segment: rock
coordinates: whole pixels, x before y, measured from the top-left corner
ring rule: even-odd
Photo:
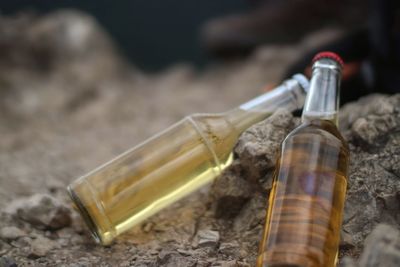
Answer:
[[[233,261],[226,261],[220,262],[220,266],[223,267],[236,267],[240,266],[238,265],[236,260],[231,260]]]
[[[14,240],[18,238],[26,235],[26,233],[20,229],[14,226],[10,226],[8,227],[4,227],[0,229],[0,239],[3,239],[9,241]]]
[[[0,62],[0,66],[7,65],[12,68],[27,68],[32,72],[40,73],[52,67],[55,68],[65,67],[69,64],[78,61],[85,62],[81,67],[88,66],[87,62],[98,63],[102,61],[109,64],[103,70],[109,70],[115,65],[114,62],[107,61],[111,52],[113,52],[113,45],[107,34],[103,31],[97,22],[89,15],[78,11],[68,10],[63,10],[39,17],[31,14],[21,14],[14,18],[10,18],[2,16],[0,20],[0,44],[5,50],[5,55]],[[98,57],[96,53],[103,53],[105,57]],[[8,30],[9,27],[14,27],[13,31]],[[104,72],[103,75],[110,75]],[[97,70],[101,70],[100,66]]]
[[[348,257],[344,257],[341,262],[340,266],[343,267],[360,267],[357,264],[352,258]]]
[[[374,230],[367,238],[365,244],[365,248],[359,262],[359,267],[395,267],[399,266],[400,260],[400,231],[388,225],[380,224]]]
[[[55,242],[51,240],[44,237],[39,237],[34,240],[31,243],[30,252],[29,250],[28,258],[34,259],[46,256],[46,254],[57,246]]]
[[[237,255],[239,254],[240,246],[237,241],[233,241],[235,242],[225,243],[221,243],[219,247],[219,252],[224,254],[231,255]]]
[[[240,233],[250,230],[257,225],[264,224],[266,213],[268,207],[268,203],[267,198],[261,195],[256,195],[249,201],[248,201],[239,214],[234,220],[233,229]]]
[[[356,102],[350,103],[344,106],[341,110],[340,116],[341,128],[342,130],[351,129],[352,137],[358,142],[362,144],[364,149],[372,150],[378,148],[384,144],[387,139],[388,135],[387,133],[391,132],[400,127],[399,116],[399,111],[396,105],[399,103],[398,96],[389,97],[382,95],[371,95],[360,99]]]
[[[352,126],[352,130],[354,137],[363,143],[367,144],[371,148],[375,148],[377,144],[383,144],[387,139],[387,133],[395,130],[398,126],[398,122],[397,118],[388,114],[383,115],[369,115],[366,117],[360,118],[355,121]]]
[[[237,177],[236,173],[228,170],[218,177],[214,183],[212,192],[215,208],[215,214],[217,218],[233,218],[239,213],[243,206],[253,195],[255,186],[244,179]]]
[[[354,102],[348,103],[341,107],[339,115],[339,120],[340,122],[339,126],[342,131],[348,130],[355,121],[360,118],[367,116],[368,114],[372,114],[381,115],[393,113],[395,109],[391,100],[386,95],[376,94],[370,94],[372,95],[365,96]]]
[[[287,111],[282,109],[277,111],[265,120],[251,127],[241,135],[234,150],[237,157],[244,172],[246,172],[241,176],[250,181],[257,181],[265,177],[275,165],[276,157],[277,153],[282,141],[294,126],[293,116]]]
[[[340,244],[339,243],[340,248],[345,249],[351,248],[355,247],[355,245],[353,241],[353,239],[351,235],[342,230],[341,229],[341,233]]]
[[[233,260],[229,260],[231,261],[224,261],[220,262],[218,266],[223,267],[250,267],[251,265],[247,263],[239,261]]]
[[[196,266],[196,262],[193,258],[183,256],[176,252],[165,251],[161,251],[159,255],[158,254],[158,259],[155,265],[151,265],[154,266],[161,266],[170,267],[181,266],[194,267]]]
[[[7,253],[11,248],[11,246],[7,243],[0,240],[0,255],[3,255]]]
[[[198,246],[201,247],[216,247],[219,241],[220,237],[220,236],[218,231],[206,230],[199,230],[197,234],[198,242]]]
[[[71,219],[70,210],[61,203],[61,202],[49,195],[43,194],[37,194],[28,198],[20,199],[15,201],[11,203],[7,210],[10,213],[17,215],[21,219],[31,224],[37,228],[43,230],[56,230],[71,225]]]
[[[14,248],[15,247],[23,249],[31,246],[32,240],[32,238],[27,236],[19,238],[18,239],[11,242],[11,244]]]
[[[4,257],[0,257],[0,267],[15,267],[19,266],[17,264],[12,258],[6,257],[2,256]]]

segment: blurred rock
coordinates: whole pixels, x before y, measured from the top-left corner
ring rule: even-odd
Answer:
[[[44,16],[38,16],[32,13],[22,13],[15,17],[0,17],[0,44],[1,50],[0,59],[0,66],[3,68],[8,68],[8,71],[21,71],[21,68],[36,73],[42,73],[48,70],[57,71],[57,68],[73,67],[70,64],[81,62],[82,71],[87,71],[101,75],[110,75],[109,71],[115,72],[114,67],[118,65],[115,55],[113,45],[109,37],[98,24],[90,15],[74,10],[62,10],[64,11],[54,12]],[[96,71],[85,69],[89,61],[91,66],[96,67]],[[98,56],[100,52],[103,56]]]
[[[15,261],[11,258],[5,257],[0,257],[0,267],[16,267],[18,266]]]
[[[8,227],[4,227],[0,229],[0,239],[6,240],[10,241],[26,235],[26,233],[20,229],[14,226],[10,226]]]
[[[206,230],[200,230],[197,234],[198,242],[197,242],[199,247],[216,247],[218,244],[220,237],[220,235],[218,231]]]
[[[66,207],[58,200],[49,195],[41,194],[37,194],[28,198],[20,199],[13,202],[8,206],[7,211],[17,216],[21,219],[31,224],[35,227],[39,229],[46,230],[56,230],[71,225],[71,219],[70,210]]]
[[[344,257],[341,262],[340,266],[343,267],[359,267],[358,265],[352,258],[348,257]]]
[[[151,266],[163,266],[167,267],[184,266],[193,267],[197,266],[195,260],[188,257],[183,256],[178,253],[174,252],[164,252],[162,251],[159,255],[156,264]]]
[[[355,137],[356,138],[373,148],[378,144],[383,143],[388,137],[387,133],[393,131],[398,127],[398,123],[397,119],[389,114],[383,115],[370,115],[365,118],[360,118],[355,121],[352,127],[352,130]]]
[[[394,267],[399,266],[400,260],[400,231],[388,225],[380,224],[373,231],[366,240],[364,250],[359,262],[359,267]]]
[[[55,242],[44,237],[39,237],[37,238],[31,242],[31,245],[29,253],[27,256],[30,258],[34,259],[46,256],[46,254],[57,246],[57,244]]]

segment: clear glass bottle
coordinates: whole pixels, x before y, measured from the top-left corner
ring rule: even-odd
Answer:
[[[211,181],[225,169],[232,161],[232,150],[241,132],[253,124],[263,120],[279,107],[294,110],[301,108],[305,98],[305,93],[308,88],[308,81],[303,75],[297,74],[275,89],[256,98],[230,111],[219,114],[196,114],[189,116],[162,132],[75,181],[68,188],[69,193],[75,205],[84,219],[96,241],[104,245],[110,244],[115,237],[131,228],[165,207],[193,192]]]
[[[331,267],[336,265],[340,235],[340,230],[347,183],[349,156],[348,146],[338,130],[337,126],[338,122],[339,92],[341,73],[341,59],[335,54],[328,52],[324,52],[317,55],[314,60],[313,69],[309,92],[307,96],[302,115],[302,123],[287,136],[283,142],[277,163],[273,186],[270,196],[265,228],[260,247],[257,263],[257,267]]]

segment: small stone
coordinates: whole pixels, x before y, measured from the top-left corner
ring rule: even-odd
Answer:
[[[11,248],[10,244],[7,243],[0,240],[0,255],[3,255],[7,253]]]
[[[11,203],[7,210],[7,212],[17,215],[21,219],[31,224],[37,228],[43,230],[57,230],[70,225],[71,223],[71,219],[70,210],[53,197],[49,195],[43,194],[37,194],[28,198],[20,199],[15,201]]]
[[[18,239],[11,242],[10,244],[14,247],[19,248],[30,247],[31,243],[32,243],[32,239],[30,237],[26,236],[19,238]]]
[[[0,229],[0,237],[1,239],[9,241],[14,240],[26,235],[26,233],[20,229],[14,226],[10,226],[8,227],[4,227]]]
[[[2,256],[4,257],[0,257],[0,267],[16,267],[18,266],[14,260],[12,258],[6,257]]]
[[[340,248],[345,249],[353,248],[355,245],[352,236],[346,232],[342,230],[341,232],[340,247]]]
[[[181,255],[188,256],[192,255],[193,253],[194,252],[182,249],[177,249],[177,252],[181,254]]]
[[[358,266],[355,261],[351,258],[347,257],[344,257],[341,261],[341,262],[340,266],[343,267],[356,267]]]
[[[53,241],[49,239],[42,237],[38,237],[38,238],[32,241],[30,251],[28,257],[29,258],[34,259],[46,256],[47,253],[56,247],[56,243]]]
[[[169,257],[170,255],[171,254],[176,252],[165,250],[163,250],[159,252],[158,255],[159,263],[161,263],[165,260],[164,259]]]
[[[223,267],[238,267],[237,261],[235,260],[231,260],[233,261],[226,261],[220,262],[220,266]]]
[[[196,267],[209,267],[210,265],[210,263],[208,261],[200,260],[196,262]]]
[[[166,266],[170,267],[181,266],[196,266],[196,263],[194,259],[180,255],[179,253],[171,251],[161,251],[158,256],[158,258],[155,266]]]
[[[152,222],[147,222],[143,224],[142,227],[143,232],[148,233],[153,229],[154,225],[154,223]]]
[[[206,230],[200,230],[198,233],[198,246],[201,247],[214,247],[218,244],[220,237],[219,233],[218,231]]]
[[[230,255],[233,256],[238,255],[240,248],[239,244],[235,241],[231,243],[221,243],[219,247],[219,252],[226,255]]]

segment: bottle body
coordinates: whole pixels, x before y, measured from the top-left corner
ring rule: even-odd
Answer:
[[[257,261],[257,266],[277,267],[282,266],[311,267],[328,267],[335,266],[336,262],[340,235],[340,230],[346,190],[349,156],[347,145],[334,123],[328,120],[313,120],[304,123],[289,134],[283,143],[277,165],[273,186],[270,197],[264,234],[261,242],[259,255]]]
[[[96,225],[92,231],[96,238],[103,244],[109,244],[115,236],[127,230],[158,211],[207,183],[227,166],[232,159],[231,153],[237,134],[231,124],[221,115],[193,115],[182,120],[165,131],[109,163],[73,183],[70,187],[70,191],[79,196],[80,201],[93,222],[91,224]]]
[[[247,119],[240,119],[240,126],[244,128],[246,123],[251,124],[266,117],[271,113],[251,112],[238,109],[226,114],[197,114],[189,116],[177,123],[158,135],[136,147],[103,166],[72,183],[68,189],[76,205],[86,221],[93,235],[97,241],[105,245],[110,244],[115,237],[141,222],[152,215],[210,182],[224,170],[232,161],[232,151],[241,130],[231,123],[243,116]]]
[[[304,101],[305,91],[303,87],[307,80],[299,82],[295,79],[290,79],[270,93],[265,94],[237,108],[225,113],[217,114],[197,114],[189,116],[152,138],[77,180],[68,187],[68,192],[92,233],[96,241],[104,245],[110,244],[115,237],[131,228],[162,209],[200,188],[210,182],[224,170],[232,161],[232,151],[240,133],[253,124],[266,118],[279,107],[295,110],[303,105]]]

